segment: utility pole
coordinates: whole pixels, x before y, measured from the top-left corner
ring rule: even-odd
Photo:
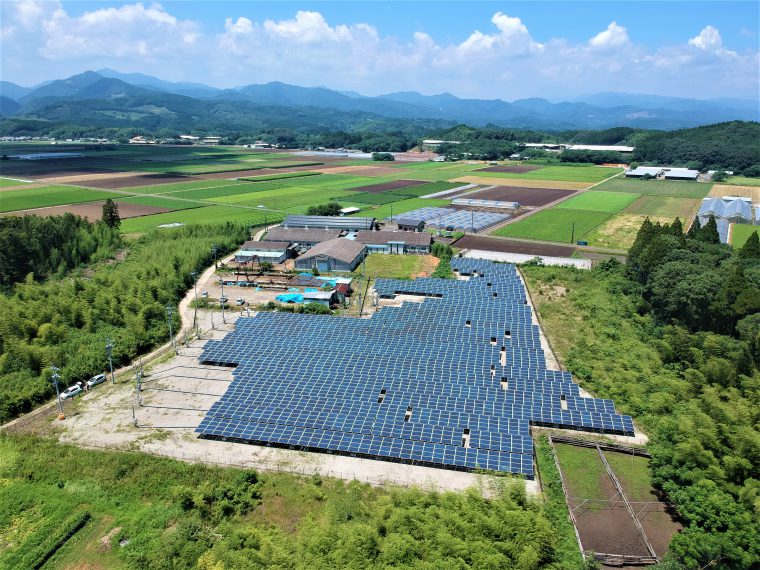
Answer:
[[[211,246],[211,251],[214,258],[215,266],[215,270],[217,267],[217,260],[218,246],[215,244]]]
[[[178,354],[178,350],[174,338],[172,328],[172,323],[173,307],[169,304],[167,304],[166,309],[168,325],[170,341],[174,349],[176,354]]]
[[[115,382],[112,361],[112,354],[113,344],[110,338],[107,338],[106,350],[108,358],[110,370],[111,375],[112,385],[116,383]]]
[[[474,225],[474,211],[471,211],[471,232],[473,233],[475,232]]]
[[[574,221],[572,222],[571,231],[571,238],[570,242],[571,244],[574,243]]]
[[[219,279],[219,281],[221,286],[220,307],[221,305],[222,317],[223,323],[226,324],[226,320],[225,316],[224,309],[226,303],[226,299],[224,293],[224,282],[222,278]]]
[[[197,333],[197,312],[198,308],[197,285],[197,273],[198,272],[194,271],[190,274],[193,279],[194,291],[194,298],[195,296],[194,303],[195,305],[194,310],[193,327],[196,328]]]
[[[60,396],[59,385],[60,376],[58,367],[51,365],[50,367],[53,373],[52,372],[51,380],[55,387],[59,412],[59,419],[65,419],[63,411],[62,404]]]

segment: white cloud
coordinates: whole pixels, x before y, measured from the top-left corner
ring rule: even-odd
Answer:
[[[199,23],[183,19],[159,4],[137,3],[115,4],[70,16],[58,1],[25,0],[11,3],[0,1],[0,55],[4,78],[28,84],[102,67],[153,74],[167,79],[206,82],[224,87],[277,80],[303,85],[320,85],[372,94],[401,90],[417,90],[427,93],[450,91],[462,96],[511,99],[537,95],[559,100],[585,92],[607,90],[649,90],[667,94],[707,97],[725,95],[729,85],[733,96],[754,96],[758,90],[758,51],[737,53],[726,47],[717,28],[708,26],[686,43],[651,48],[633,42],[623,22],[614,21],[586,41],[576,42],[561,38],[536,38],[520,18],[503,12],[493,13],[486,31],[464,29],[460,40],[444,42],[420,30],[405,38],[383,35],[370,22],[328,21],[321,12],[300,10],[280,20],[253,17],[244,4],[231,4],[242,12],[223,15],[221,32],[208,33],[215,22],[207,22],[205,30]]]
[[[616,48],[630,44],[630,40],[628,36],[626,28],[617,24],[614,20],[605,30],[592,37],[589,41],[589,45],[594,48]]]

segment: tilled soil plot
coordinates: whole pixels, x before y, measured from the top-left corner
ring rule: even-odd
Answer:
[[[452,244],[455,248],[466,249],[534,255],[538,255],[554,257],[570,257],[576,249],[572,247],[529,242],[516,240],[502,239],[468,235],[461,238]]]
[[[537,188],[505,186],[496,186],[496,187],[469,193],[462,197],[470,199],[481,199],[517,202],[522,205],[539,207],[569,196],[573,195],[576,191],[550,188]]]

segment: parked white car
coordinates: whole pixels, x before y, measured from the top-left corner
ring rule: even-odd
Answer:
[[[78,394],[82,393],[82,388],[78,385],[72,385],[64,390],[60,395],[61,400],[72,398]]]
[[[91,388],[106,381],[106,375],[101,373],[93,377],[89,380],[86,382],[87,388]]]

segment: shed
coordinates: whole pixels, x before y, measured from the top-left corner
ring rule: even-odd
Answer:
[[[425,221],[423,218],[414,216],[404,217],[396,217],[396,222],[400,230],[422,232],[425,227]]]
[[[356,237],[356,241],[367,246],[367,253],[392,253],[403,254],[412,253],[416,254],[429,253],[432,245],[432,237],[428,232],[405,231],[358,231]]]
[[[692,180],[696,181],[699,175],[699,171],[690,169],[682,168],[666,168],[664,174],[664,179],[685,180]]]
[[[295,269],[316,269],[321,272],[344,271],[353,271],[366,256],[366,246],[355,241],[342,238],[337,238],[322,242],[316,245],[303,255],[295,260]]]
[[[656,167],[640,166],[634,169],[630,169],[625,172],[625,177],[634,178],[641,178],[647,175],[653,177],[657,177],[663,172],[664,168],[662,167]]]
[[[337,303],[337,297],[335,291],[312,291],[303,293],[303,303],[317,303],[328,307]]]
[[[261,261],[268,261],[272,263],[281,263],[295,255],[291,247],[291,242],[287,241],[256,241],[250,240],[245,242],[235,256],[236,263],[246,263],[254,259]]]

